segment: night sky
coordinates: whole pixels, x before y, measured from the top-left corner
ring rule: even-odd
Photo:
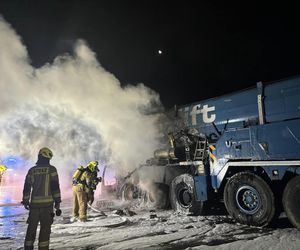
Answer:
[[[171,107],[175,104],[184,104],[228,93],[254,85],[259,81],[268,82],[300,74],[300,23],[296,6],[273,2],[264,6],[254,1],[243,1],[238,5],[231,4],[227,1],[223,3],[216,1],[111,1],[65,1],[28,1],[0,0],[0,13],[12,26],[21,37],[29,52],[32,65],[38,67],[52,61],[57,55],[72,51],[74,43],[78,38],[84,39],[96,54],[101,65],[119,79],[122,85],[143,83],[160,94],[164,107]],[[162,54],[157,53],[161,50]]]

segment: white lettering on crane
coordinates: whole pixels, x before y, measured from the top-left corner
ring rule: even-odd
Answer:
[[[196,125],[197,123],[197,115],[202,113],[202,118],[204,123],[210,123],[214,122],[216,118],[216,114],[212,114],[210,115],[207,113],[214,111],[216,106],[208,107],[208,105],[203,105],[202,110],[201,108],[201,104],[196,104],[192,109],[190,113],[192,120],[192,125]]]

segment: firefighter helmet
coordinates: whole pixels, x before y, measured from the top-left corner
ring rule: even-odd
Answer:
[[[98,166],[97,168],[98,164],[98,161],[91,161],[87,166],[91,172],[94,172],[95,170],[99,171]]]
[[[8,168],[4,165],[0,164],[0,173],[2,173],[6,171],[7,169]]]
[[[43,148],[41,148],[39,152],[39,155],[41,155],[46,158],[51,159],[53,157],[53,153],[52,152],[49,148],[45,147]]]

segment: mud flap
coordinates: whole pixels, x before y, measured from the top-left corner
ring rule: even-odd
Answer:
[[[207,185],[206,176],[194,176],[194,182],[195,190],[196,194],[195,197],[197,201],[207,201]]]

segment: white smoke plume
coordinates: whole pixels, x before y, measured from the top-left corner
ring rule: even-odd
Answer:
[[[49,63],[40,68],[34,68],[30,63],[30,59],[26,48],[21,39],[11,26],[0,15],[0,159],[8,155],[18,155],[27,161],[24,167],[25,172],[36,162],[38,150],[42,147],[47,146],[53,151],[54,156],[51,162],[59,171],[61,182],[65,181],[71,183],[71,175],[78,165],[85,165],[92,160],[98,160],[120,171],[127,173],[153,155],[153,151],[158,147],[158,130],[155,124],[159,116],[150,113],[153,105],[157,107],[160,103],[158,94],[142,84],[135,86],[130,85],[122,87],[117,78],[103,68],[97,60],[95,54],[83,40],[78,40],[74,47],[74,54],[57,56],[53,63]]]

